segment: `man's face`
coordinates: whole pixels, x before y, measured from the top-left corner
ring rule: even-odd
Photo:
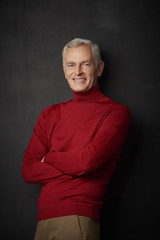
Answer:
[[[94,57],[93,57],[91,48],[87,45],[82,45],[82,46],[70,48],[67,48],[64,60],[64,64],[63,68],[65,76],[72,90],[76,92],[85,92],[97,85],[98,77],[102,74],[103,70],[103,62],[101,62],[99,67],[97,69],[96,65]]]

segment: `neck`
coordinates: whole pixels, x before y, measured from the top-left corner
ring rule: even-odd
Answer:
[[[93,87],[89,90],[85,92],[74,92],[74,96],[73,100],[78,100],[85,101],[87,100],[92,101],[96,101],[103,98],[104,96],[101,92],[99,88],[99,84],[98,84],[94,87]]]

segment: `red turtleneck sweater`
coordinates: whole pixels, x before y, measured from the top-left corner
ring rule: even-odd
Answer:
[[[56,217],[76,214],[89,217],[99,222],[99,211],[102,206],[102,201],[106,186],[110,179],[119,158],[123,143],[127,133],[130,120],[130,112],[127,107],[117,103],[103,95],[100,91],[98,85],[87,92],[81,93],[74,93],[73,100],[48,107],[41,113],[35,126],[33,135],[31,139],[25,154],[22,166],[22,171],[23,177],[26,182],[30,182],[43,184],[40,196],[38,203],[39,207],[37,221],[41,220]],[[45,160],[43,164],[41,160],[45,155]]]

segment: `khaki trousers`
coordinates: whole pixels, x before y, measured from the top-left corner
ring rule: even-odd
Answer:
[[[100,229],[99,224],[92,219],[87,217],[76,215],[69,215],[71,216],[58,217],[40,221],[37,224],[37,226],[34,240],[99,240],[100,238]]]

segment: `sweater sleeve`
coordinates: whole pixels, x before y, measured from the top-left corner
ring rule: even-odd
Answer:
[[[34,132],[25,153],[22,165],[22,175],[24,179],[24,181],[30,183],[30,182],[34,183],[45,184],[54,180],[54,178],[70,179],[72,177],[68,175],[64,173],[63,173],[55,167],[41,162],[41,161],[43,157],[48,155],[49,153],[49,143],[47,135],[45,120],[45,118],[43,112],[42,112],[39,117],[37,122],[34,128]]]
[[[130,112],[128,108],[124,106],[120,106],[111,111],[106,117],[93,140],[89,145],[82,149],[70,152],[51,152],[51,156],[47,158],[47,163],[51,166],[53,166],[62,171],[73,176],[89,175],[89,174],[93,173],[107,161],[110,159],[114,160],[114,155],[116,156],[117,153],[119,153],[118,157],[119,157],[128,129],[130,121]]]

